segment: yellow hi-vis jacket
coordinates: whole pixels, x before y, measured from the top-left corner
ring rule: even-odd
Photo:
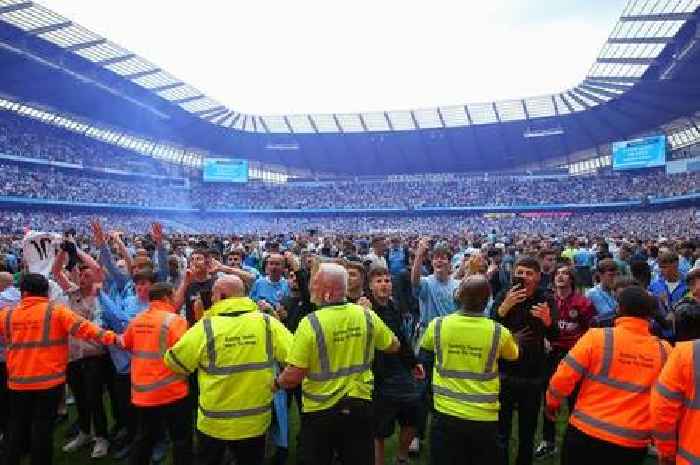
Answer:
[[[258,312],[256,303],[247,297],[225,299],[218,302],[164,355],[165,363],[175,372],[190,373],[198,369],[199,390],[197,428],[203,433],[212,437],[225,440],[238,440],[263,435],[271,423],[272,395],[271,388],[275,374],[273,361],[284,361],[292,342],[292,335],[280,322],[268,315]]]
[[[370,400],[373,388],[373,378],[371,367],[375,349],[384,350],[391,346],[394,336],[392,332],[374,312],[352,303],[324,306],[305,317],[300,323],[294,337],[293,347],[287,360],[288,364],[309,370],[302,384],[303,412],[311,412],[329,409],[345,396]]]
[[[462,419],[474,421],[497,421],[500,406],[499,402],[500,384],[497,359],[516,360],[519,355],[518,347],[510,332],[503,326],[481,315],[457,313],[434,319],[429,325],[421,342],[421,348],[435,353],[435,363],[433,371],[433,389],[434,407],[439,412]]]

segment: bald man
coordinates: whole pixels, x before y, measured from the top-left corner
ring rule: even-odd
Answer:
[[[374,462],[373,441],[373,427],[370,401],[372,394],[373,378],[371,368],[375,350],[396,353],[399,348],[399,341],[379,317],[372,311],[347,301],[348,272],[338,264],[324,263],[312,277],[310,286],[311,300],[319,309],[303,318],[296,332],[291,352],[287,359],[288,367],[275,381],[275,387],[293,388],[302,382],[303,410],[301,433],[301,460],[308,465],[326,465],[331,462],[334,450],[338,452],[342,463],[357,465],[370,465]]]
[[[198,369],[198,463],[204,465],[218,465],[227,448],[233,451],[237,465],[262,465],[264,458],[266,433],[271,424],[273,393],[268,389],[260,388],[272,385],[275,376],[274,363],[284,361],[291,346],[292,334],[272,316],[258,312],[258,305],[245,294],[245,285],[237,275],[227,275],[216,280],[212,288],[212,306],[204,315],[166,354],[164,359],[169,368],[178,373],[189,374]],[[282,404],[286,410],[286,403],[283,398]]]
[[[497,359],[516,360],[519,354],[517,342],[506,328],[484,316],[491,292],[488,280],[484,275],[473,275],[462,280],[454,294],[460,310],[453,314],[436,318],[429,325],[421,342],[421,359],[431,360],[433,366],[433,391],[434,413],[431,425],[431,465],[458,465],[466,460],[475,465],[498,463],[498,419],[500,386]]]

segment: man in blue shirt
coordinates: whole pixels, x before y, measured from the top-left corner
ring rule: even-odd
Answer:
[[[409,260],[409,249],[401,244],[401,240],[397,235],[391,238],[391,246],[387,252],[387,264],[392,277],[397,277],[407,268]]]
[[[677,254],[671,251],[667,251],[660,254],[658,258],[659,272],[658,276],[653,280],[649,286],[649,291],[657,297],[664,313],[668,315],[672,312],[673,307],[685,297],[688,292],[685,276],[679,269],[679,259]],[[669,330],[662,333],[665,338],[670,338],[673,336],[672,331]]]
[[[695,260],[694,259],[695,245],[691,242],[684,242],[681,246],[679,252],[680,255],[679,260],[678,269],[680,273],[684,276],[693,268]]]
[[[428,325],[434,318],[451,314],[458,308],[454,298],[454,292],[459,286],[459,281],[451,276],[451,251],[446,247],[439,246],[434,248],[431,255],[431,262],[434,273],[426,277],[422,275],[422,264],[430,249],[430,241],[427,237],[420,240],[411,271],[411,280],[414,292],[419,302],[420,319],[419,328],[416,332],[416,340],[421,337]],[[427,415],[432,401],[428,396],[426,386],[431,383],[429,372],[427,380],[419,387],[421,391],[421,408],[418,424],[418,437],[413,440],[410,448],[410,452],[418,452],[419,448],[418,438],[423,438],[427,421]]]
[[[618,307],[618,303],[614,295],[614,283],[619,273],[616,262],[612,259],[603,259],[598,264],[598,271],[600,282],[586,293],[586,297],[592,301],[597,313],[593,320],[593,325],[599,327],[612,327],[613,323]]]
[[[280,303],[283,298],[289,296],[290,292],[289,286],[286,279],[283,275],[285,258],[279,254],[270,254],[265,261],[265,275],[258,278],[254,283],[250,293],[250,297],[257,302],[262,311],[274,309],[276,305]]]

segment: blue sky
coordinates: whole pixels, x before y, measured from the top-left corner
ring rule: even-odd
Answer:
[[[194,1],[135,0],[107,1],[83,0],[39,0],[44,5],[148,59],[236,111],[259,114],[332,113],[419,108],[524,97],[560,91],[577,84],[585,75],[625,6],[625,0],[451,0],[412,1],[374,0],[335,1],[331,0],[257,1],[204,0]]]

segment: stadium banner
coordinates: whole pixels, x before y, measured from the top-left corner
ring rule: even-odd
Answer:
[[[612,160],[613,170],[625,170],[646,168],[664,166],[666,163],[666,136],[660,135],[612,143]]]
[[[205,158],[203,162],[203,182],[210,182],[235,183],[244,183],[248,182],[248,161],[241,159],[217,158]]]
[[[550,211],[548,212],[529,212],[519,213],[520,216],[526,218],[563,218],[572,216],[574,212],[564,212]]]

